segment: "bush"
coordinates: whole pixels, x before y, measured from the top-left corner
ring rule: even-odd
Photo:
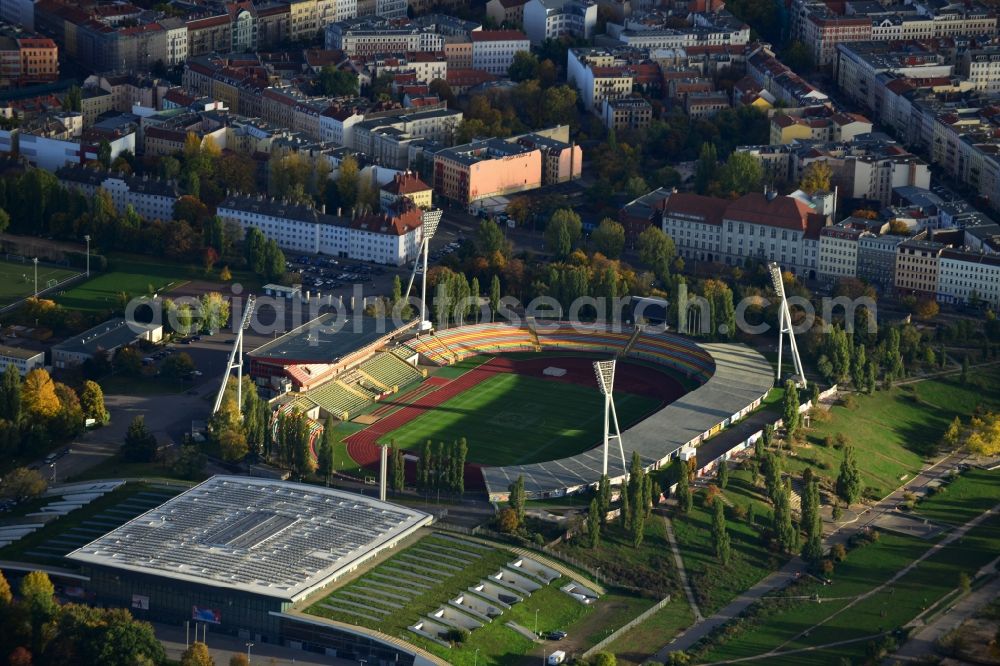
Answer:
[[[710,508],[714,505],[717,497],[721,494],[721,490],[715,484],[709,484],[704,493],[699,493],[699,497],[701,498],[703,507]]]
[[[747,509],[745,505],[739,504],[735,504],[727,508],[730,519],[743,520],[747,517]]]
[[[847,550],[843,544],[838,543],[833,545],[830,550],[830,558],[836,562],[842,562],[846,560],[847,556]]]
[[[467,641],[470,636],[470,632],[468,630],[460,628],[450,628],[445,634],[445,640],[454,643],[463,643]]]
[[[822,441],[822,445],[827,448],[833,448],[835,444],[834,436],[830,435],[826,435]]]
[[[836,434],[835,441],[835,448],[840,449],[844,447],[849,444],[849,439],[845,433],[841,432]]]
[[[829,559],[824,559],[820,561],[818,566],[818,570],[823,576],[828,577],[834,572],[834,563]]]
[[[846,408],[850,410],[854,410],[858,408],[858,403],[857,399],[855,395],[850,393],[846,394],[842,401],[842,405]]]

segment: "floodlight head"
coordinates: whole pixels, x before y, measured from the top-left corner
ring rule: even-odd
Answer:
[[[436,209],[432,210],[424,211],[422,215],[423,233],[423,238],[428,241],[433,238],[435,234],[443,214],[443,211]]]
[[[593,364],[598,385],[602,395],[606,396],[611,394],[613,389],[616,361],[612,358],[611,360],[595,361]]]
[[[779,264],[776,262],[768,262],[768,269],[775,291],[779,294],[783,295],[784,294],[782,273]]]

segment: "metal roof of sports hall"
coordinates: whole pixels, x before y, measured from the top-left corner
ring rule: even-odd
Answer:
[[[294,601],[348,572],[359,562],[431,521],[431,515],[357,494],[316,486],[268,479],[217,475],[67,555],[74,561]]]

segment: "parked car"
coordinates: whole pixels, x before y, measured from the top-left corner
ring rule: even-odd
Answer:
[[[567,632],[559,630],[560,631],[553,631],[548,634],[548,639],[550,640],[559,641],[564,639],[568,636]]]

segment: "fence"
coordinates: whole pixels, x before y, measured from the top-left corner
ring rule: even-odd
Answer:
[[[86,273],[81,273],[67,277],[57,283],[39,290],[36,295],[40,298],[52,292],[60,290],[77,282],[87,279]],[[33,294],[24,297],[0,309],[0,314],[4,314],[19,307],[29,298],[37,296]]]
[[[671,596],[668,595],[641,614],[615,631],[583,653],[582,658],[585,659],[602,650],[624,634],[624,633],[633,628],[667,605],[671,600]]]

